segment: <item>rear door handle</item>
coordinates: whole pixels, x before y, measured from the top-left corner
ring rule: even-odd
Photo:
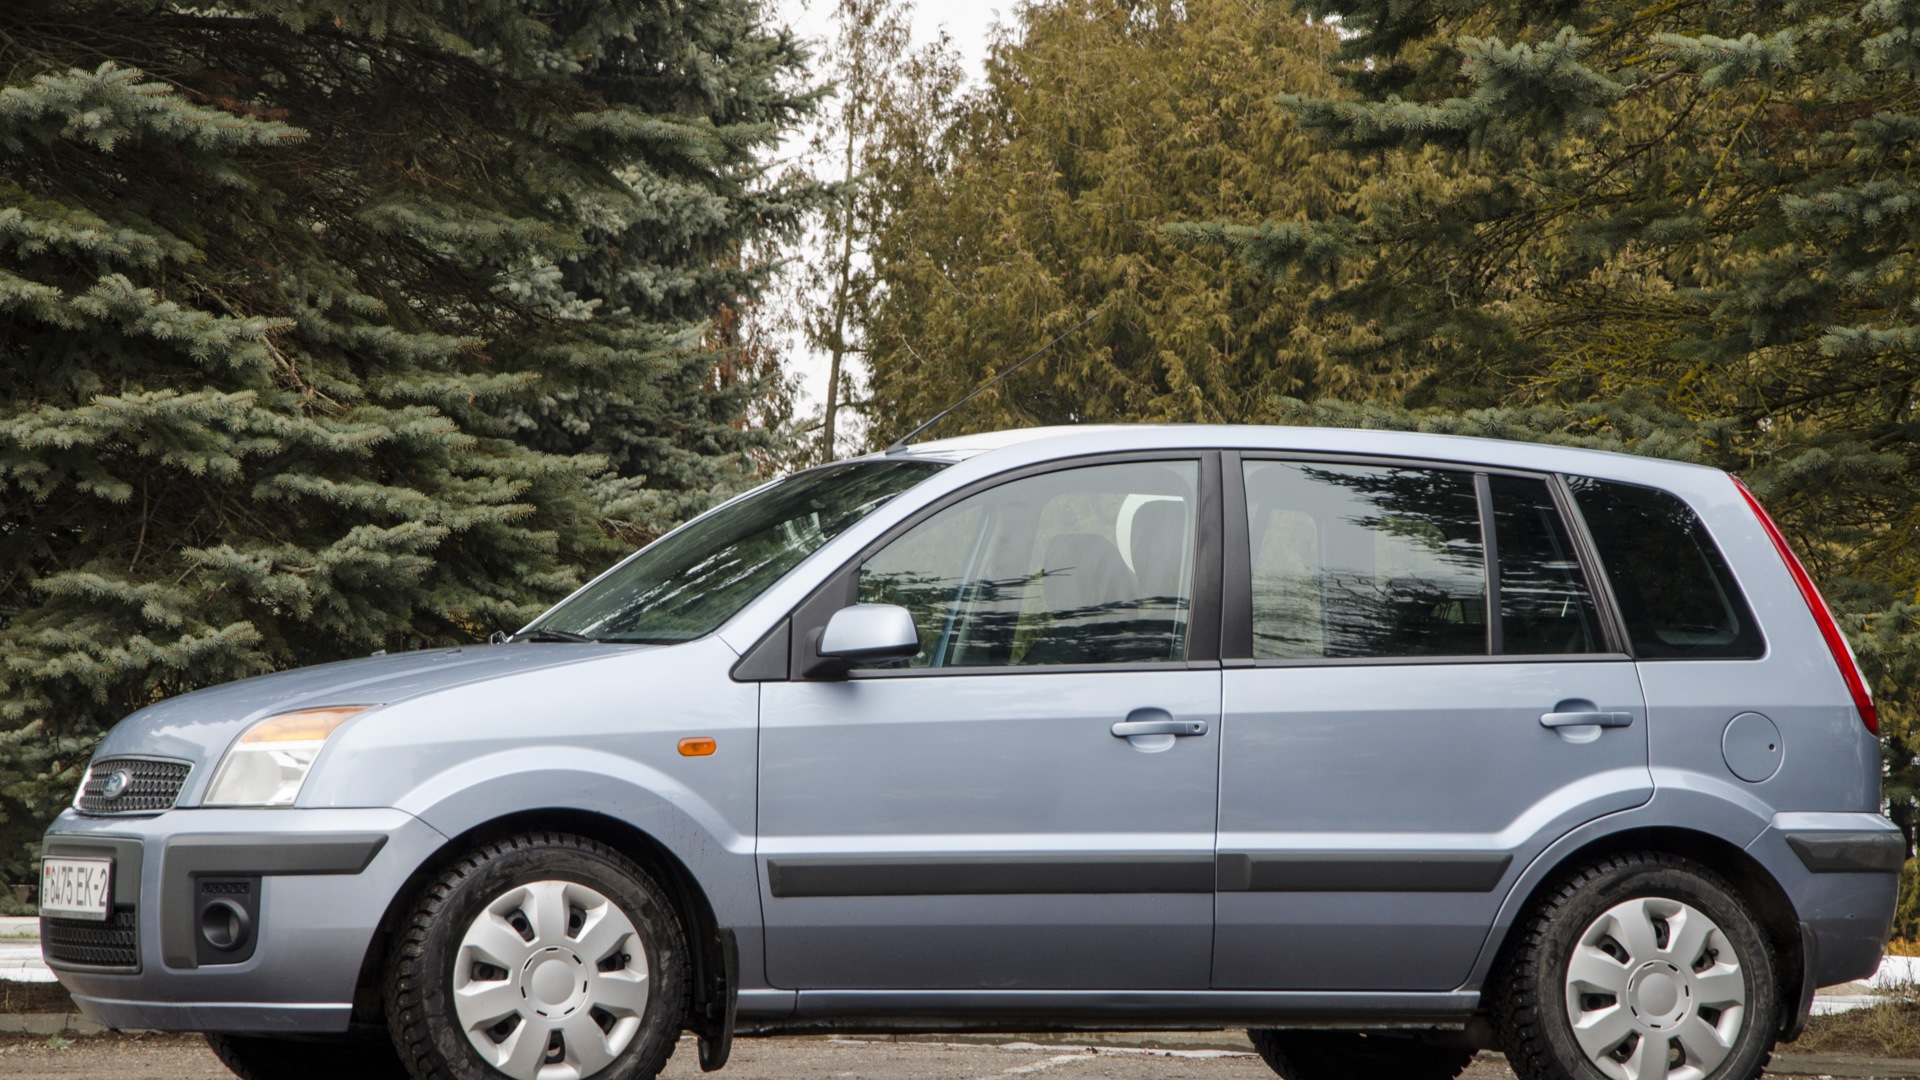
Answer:
[[[1111,730],[1113,736],[1119,738],[1150,735],[1172,735],[1178,737],[1205,736],[1209,726],[1206,720],[1187,720],[1160,719],[1156,720],[1124,721],[1113,723]]]
[[[1631,726],[1633,716],[1628,712],[1584,711],[1547,712],[1540,717],[1542,727],[1555,728],[1579,726],[1618,727]]]

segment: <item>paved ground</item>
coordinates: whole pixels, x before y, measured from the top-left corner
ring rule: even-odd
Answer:
[[[1158,1051],[1023,1044],[993,1046],[821,1038],[741,1039],[723,1076],[729,1080],[993,1080],[1042,1076],[1047,1080],[1273,1080],[1273,1075],[1256,1057],[1220,1051]],[[58,1080],[232,1080],[196,1036],[151,1035],[81,1037],[59,1048],[42,1038],[0,1036],[0,1076]],[[1914,1073],[1875,1072],[1835,1061],[1805,1062],[1806,1072],[1769,1076],[1881,1077],[1890,1080],[1912,1080]],[[675,1080],[701,1078],[691,1042],[684,1042],[663,1077]],[[1484,1056],[1464,1074],[1466,1080],[1512,1080],[1513,1075],[1498,1058]]]
[[[965,1080],[1046,1075],[1047,1080],[1269,1080],[1274,1076],[1258,1058],[1218,1051],[1186,1051],[1177,1056],[1138,1050],[1091,1051],[1057,1046],[1021,1048],[831,1039],[781,1039],[740,1040],[722,1077],[732,1080]],[[0,1075],[71,1080],[232,1080],[200,1040],[172,1036],[79,1038],[63,1049],[51,1049],[44,1040],[0,1039]],[[691,1042],[683,1042],[662,1077],[683,1080],[701,1077]],[[1511,1080],[1512,1074],[1499,1064],[1477,1065],[1466,1075],[1473,1080]]]
[[[741,1039],[723,1076],[731,1080],[986,1080],[1046,1075],[1044,1080],[1272,1080],[1273,1073],[1246,1052],[1245,1038],[1236,1032],[1209,1036],[1096,1036],[1100,1049],[1064,1044],[1065,1037],[1049,1037],[1047,1045],[915,1040],[799,1038]],[[0,1039],[0,1077],[58,1078],[62,1080],[230,1080],[231,1076],[193,1035],[95,1035],[59,1038],[5,1032],[58,1030],[62,1016],[0,1016]],[[1785,1057],[1773,1077],[1881,1078],[1885,1080],[1920,1080],[1915,1063],[1876,1063],[1856,1058]],[[39,962],[36,919],[0,919],[0,979],[50,982],[52,975]],[[1824,1013],[1874,1002],[1873,989],[1920,981],[1920,958],[1890,958],[1877,977],[1865,984],[1823,992]],[[700,1074],[691,1042],[686,1042],[664,1075],[669,1080],[695,1080]],[[1498,1056],[1485,1055],[1465,1075],[1466,1080],[1514,1080]],[[1158,1050],[1138,1048],[1141,1042],[1162,1044]]]

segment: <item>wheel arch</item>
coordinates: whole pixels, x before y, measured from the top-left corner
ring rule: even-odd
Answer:
[[[1495,927],[1499,945],[1489,950],[1475,972],[1475,985],[1484,988],[1505,962],[1512,942],[1512,931],[1566,873],[1608,856],[1638,851],[1665,853],[1694,861],[1727,879],[1752,908],[1774,948],[1782,1004],[1788,1012],[1801,993],[1805,967],[1799,917],[1786,891],[1765,866],[1740,846],[1723,837],[1699,830],[1669,825],[1642,825],[1605,833],[1545,857],[1524,895],[1503,907],[1501,922]]]
[[[689,1028],[701,1023],[719,1005],[724,1005],[733,989],[730,933],[721,927],[713,906],[691,869],[662,842],[630,823],[597,812],[567,807],[522,809],[482,822],[450,838],[415,868],[389,902],[363,958],[354,991],[353,1023],[384,1024],[384,974],[398,929],[425,889],[453,862],[477,846],[516,835],[533,832],[561,832],[599,841],[626,855],[654,875],[674,905],[688,939],[692,971],[693,998],[687,1020]]]

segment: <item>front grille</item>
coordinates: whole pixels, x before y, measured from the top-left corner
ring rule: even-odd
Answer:
[[[121,907],[106,922],[43,916],[40,921],[43,954],[49,963],[95,967],[138,968],[139,956],[135,911]]]
[[[172,808],[191,769],[189,762],[161,759],[121,757],[101,759],[93,762],[75,807],[84,814],[154,813]],[[110,799],[106,793],[109,783],[117,774],[124,774],[123,789]]]

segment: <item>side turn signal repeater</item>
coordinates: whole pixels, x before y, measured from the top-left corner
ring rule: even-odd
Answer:
[[[691,737],[680,740],[678,744],[679,753],[683,756],[692,757],[709,756],[715,753],[718,745],[714,739],[705,737]]]

